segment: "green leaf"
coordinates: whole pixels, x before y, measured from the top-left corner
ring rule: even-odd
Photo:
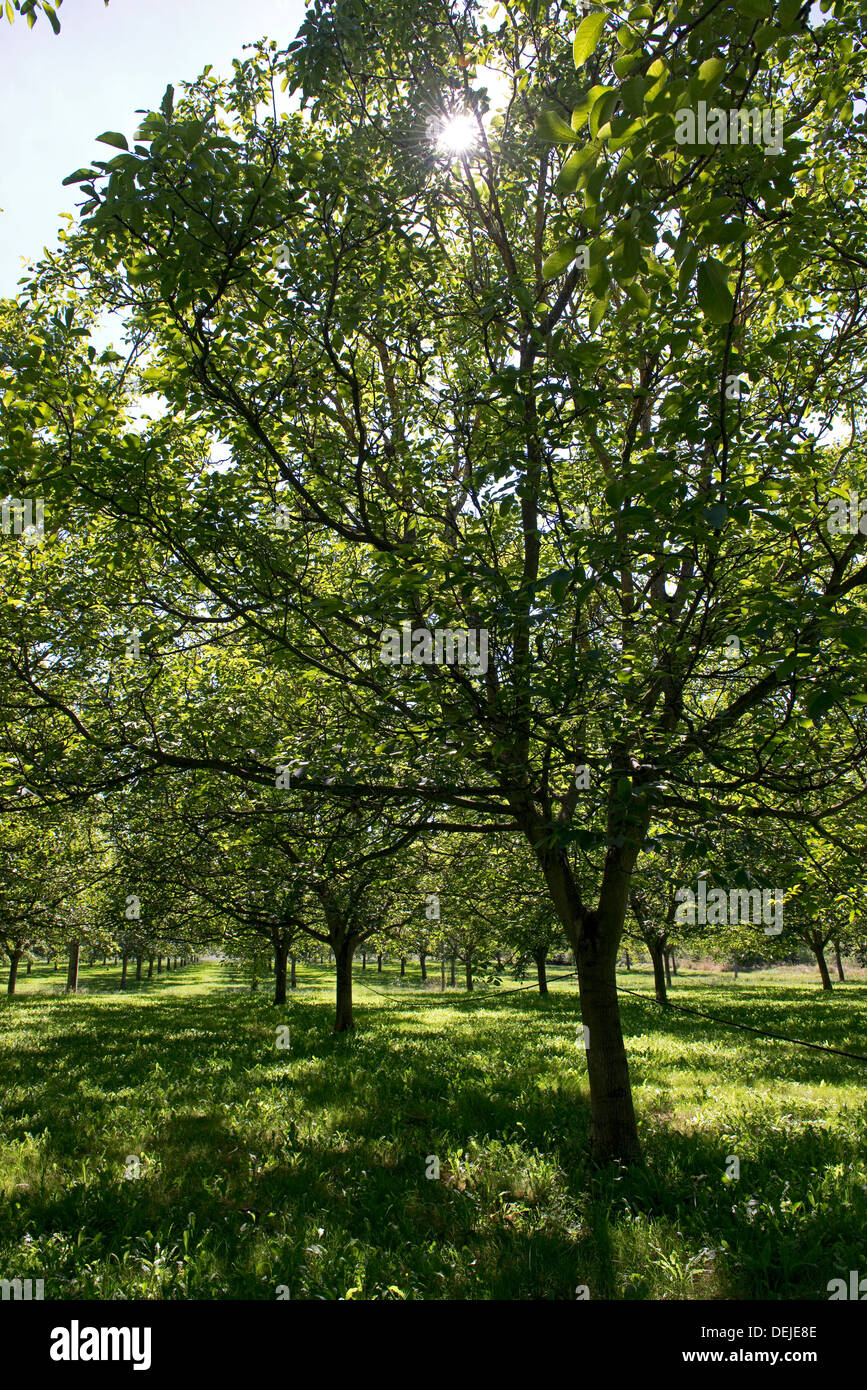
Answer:
[[[558,143],[574,143],[579,138],[576,132],[552,110],[544,110],[536,113],[536,129],[538,134],[549,142]]]
[[[734,306],[732,296],[728,286],[728,274],[725,266],[713,258],[709,258],[698,267],[697,290],[699,304],[706,317],[712,322],[722,324],[730,322]]]
[[[589,325],[591,332],[595,332],[599,325],[608,307],[608,298],[599,298],[594,303],[590,311],[589,318]]]
[[[607,16],[602,12],[598,12],[589,15],[583,19],[575,35],[573,43],[573,56],[576,68],[581,68],[597,47]]]
[[[56,14],[54,8],[43,0],[42,8],[48,18],[55,35],[59,34],[61,26]]]
[[[89,168],[80,168],[62,180],[62,185],[65,186],[76,183],[81,183],[86,180],[90,180],[94,175],[95,171]]]
[[[171,121],[173,113],[173,109],[174,89],[172,85],[168,85],[161,103],[161,111],[167,121]]]
[[[578,238],[572,237],[557,247],[555,251],[550,254],[543,264],[542,269],[542,277],[546,280],[554,279],[564,272],[575,257],[578,245]]]
[[[125,151],[130,150],[127,141],[123,134],[111,131],[107,131],[97,137],[97,141]]]
[[[582,170],[594,164],[598,156],[598,152],[593,145],[587,145],[581,149],[574,151],[563,164],[555,184],[555,191],[562,196],[576,192]]]
[[[716,530],[721,530],[724,526],[728,516],[728,508],[726,504],[722,503],[718,503],[708,509],[706,514],[707,520],[710,526]]]
[[[703,88],[707,88],[718,85],[725,70],[725,61],[719,58],[711,58],[704,61],[700,66],[698,72],[698,79]]]
[[[693,245],[688,251],[681,265],[678,278],[678,290],[681,297],[685,295],[692,280],[697,264],[699,251],[697,246]]]

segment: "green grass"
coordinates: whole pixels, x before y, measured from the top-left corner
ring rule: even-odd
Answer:
[[[255,995],[229,965],[200,964],[119,994],[117,968],[82,970],[83,998],[50,993],[63,979],[41,966],[21,982],[21,996],[0,1005],[0,1277],[43,1278],[46,1298],[273,1299],[284,1285],[293,1299],[571,1299],[586,1284],[592,1298],[827,1298],[827,1280],[867,1266],[862,1230],[867,1220],[867,1065],[731,1031],[624,996],[623,1014],[646,1161],[633,1171],[595,1170],[587,1163],[587,1086],[574,983],[557,984],[546,1001],[531,990],[465,1005],[463,992],[421,992],[417,979],[398,989],[395,971],[377,972],[356,970],[357,1033],[333,1036],[331,973],[302,966],[297,990],[284,1010],[270,1005],[267,980]],[[867,1029],[867,984],[856,980],[824,999],[811,977],[778,972],[741,978],[680,974],[672,998],[742,1022],[861,1052]],[[650,992],[649,973],[633,969],[621,983]],[[728,1154],[741,1160],[740,1181],[724,1178]],[[290,1024],[290,1050],[275,1046],[278,1023]],[[140,1157],[141,1177],[124,1178],[127,1155]],[[427,1155],[439,1156],[440,1179],[425,1178]]]

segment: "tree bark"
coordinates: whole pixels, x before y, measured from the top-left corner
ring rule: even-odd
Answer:
[[[630,956],[628,948],[625,948],[624,952],[625,958],[625,968],[627,972],[631,971],[631,963]]]
[[[670,988],[672,984],[671,968],[668,951],[663,949],[663,959],[665,976],[667,987]]]
[[[14,995],[16,986],[18,967],[23,952],[23,948],[10,953],[10,966],[7,989],[7,995]]]
[[[455,987],[456,983],[456,957],[452,955],[451,960],[450,983],[451,987]]]
[[[123,952],[122,959],[122,972],[120,986],[121,989],[125,989],[127,984],[128,958],[127,954]]]
[[[400,960],[400,977],[402,980],[405,976],[406,957],[401,955]]]
[[[845,982],[845,977],[843,964],[842,960],[840,942],[836,941],[834,945],[836,967],[839,981]],[[29,973],[29,962],[28,964],[28,975]]]
[[[444,992],[446,985],[446,975],[445,956],[441,955],[441,991]]]
[[[675,951],[669,947],[669,954],[671,966],[671,971],[676,978],[678,973]]]
[[[141,982],[142,976],[143,956],[139,953],[136,957],[136,974],[135,976],[136,982]]]
[[[473,991],[472,960],[471,955],[468,954],[465,961],[465,967],[466,987],[467,991]]]
[[[377,956],[377,972],[381,974],[383,966],[382,967],[383,957],[381,953]]]
[[[293,990],[297,988],[296,963],[296,955],[293,951],[290,956],[291,967],[290,988]]]
[[[420,952],[419,957],[421,976],[422,982],[425,982],[427,978],[426,964],[427,952]]]
[[[154,959],[152,954],[149,958],[147,976],[148,981],[153,977]]]
[[[31,973],[32,961],[28,958],[26,969],[26,975],[29,977]]]
[[[366,971],[366,963],[367,957],[365,952],[362,952],[362,969]]]
[[[161,954],[158,954],[157,959],[157,973],[159,976],[162,972],[162,962],[163,958]]]
[[[69,946],[69,959],[66,989],[66,993],[77,993],[78,979],[80,952],[80,943],[76,940]]]
[[[548,988],[546,970],[546,953],[545,950],[533,953],[536,964],[539,990],[540,995],[548,995],[549,991]]]

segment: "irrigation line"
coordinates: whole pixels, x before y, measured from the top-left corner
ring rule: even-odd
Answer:
[[[696,1016],[732,1029],[751,1032],[765,1038],[787,1042],[794,1045],[867,1063],[867,1055],[847,1051],[824,1044],[818,1044],[726,1019],[686,1006],[667,1001],[663,1004],[654,997],[618,984],[618,992],[631,995],[658,1007]],[[530,989],[538,990],[537,984],[532,983],[507,990],[497,990],[474,996],[450,1000],[454,1005],[472,1004],[488,998],[500,998]],[[428,1006],[428,1000],[409,1000],[391,1004],[385,1011],[392,1011],[396,1009]],[[548,983],[556,983],[565,980],[576,980],[573,972],[567,975],[548,977]],[[376,989],[359,980],[365,989],[384,998],[390,998],[384,992]]]
[[[841,1056],[847,1058],[867,1062],[867,1055],[841,1050],[825,1044],[818,1044],[794,1038],[790,1036],[764,1030],[748,1025],[721,1018],[690,1007],[672,1003],[668,1001],[663,1004],[652,996],[618,985],[618,991],[632,995],[663,1008],[669,1008],[713,1021],[726,1027],[751,1032],[767,1038],[784,1041],[799,1046]]]

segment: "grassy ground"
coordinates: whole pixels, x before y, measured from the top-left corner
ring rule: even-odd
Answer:
[[[119,995],[117,969],[83,969],[84,997],[54,995],[63,979],[41,966],[21,982],[21,996],[0,1005],[0,1277],[43,1278],[46,1298],[571,1299],[586,1284],[591,1298],[827,1298],[827,1280],[867,1267],[863,1230],[867,1221],[867,1066],[719,1027],[624,996],[623,1015],[647,1165],[630,1172],[595,1172],[586,1165],[587,1086],[574,983],[557,984],[546,1001],[530,990],[466,1005],[461,991],[444,996],[398,985],[393,973],[357,972],[357,1033],[333,1036],[331,973],[304,967],[288,1007],[277,1010],[226,964],[190,967]],[[867,982],[840,985],[829,1000],[801,973],[744,976],[679,975],[672,999],[748,1024],[866,1052]],[[633,969],[621,983],[650,993],[649,973]],[[724,1176],[731,1154],[740,1159],[739,1181]],[[288,1049],[277,1046],[277,1025],[289,1025]],[[438,1180],[424,1176],[434,1154],[441,1165]]]

